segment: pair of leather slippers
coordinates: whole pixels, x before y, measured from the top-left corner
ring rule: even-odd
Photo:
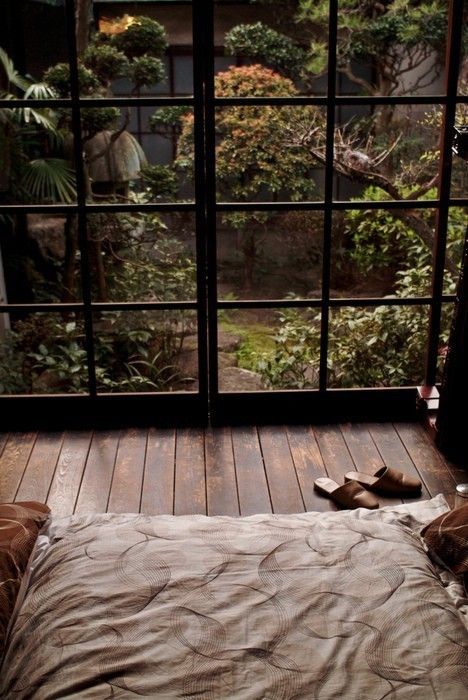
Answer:
[[[379,507],[379,503],[370,491],[382,495],[394,497],[413,497],[421,495],[421,482],[417,479],[406,475],[396,469],[384,466],[371,475],[362,472],[352,471],[345,474],[345,484],[341,486],[331,479],[326,477],[318,478],[314,483],[314,487],[317,492],[329,498],[343,508],[350,509],[361,508],[375,509]]]

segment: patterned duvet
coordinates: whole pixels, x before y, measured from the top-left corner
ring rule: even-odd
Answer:
[[[404,699],[419,700],[461,700],[468,697],[468,633],[459,612],[425,552],[417,532],[421,524],[448,509],[442,498],[411,506],[371,511],[250,517],[242,518],[187,516],[96,515],[57,520],[50,528],[50,545],[38,560],[11,633],[0,681],[0,697],[24,699],[84,698],[181,698],[259,700],[325,699],[356,700]]]

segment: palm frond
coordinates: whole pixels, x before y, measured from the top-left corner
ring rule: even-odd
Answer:
[[[31,161],[27,164],[22,182],[23,188],[28,191],[32,199],[41,202],[55,202],[72,203],[76,197],[76,186],[75,173],[69,166],[68,162],[62,159],[52,158],[44,158]]]
[[[37,124],[41,126],[47,130],[56,133],[56,117],[51,109],[35,109],[26,107],[16,110],[22,120],[27,124],[31,123],[32,119]]]
[[[57,96],[54,91],[50,86],[43,82],[31,84],[25,92],[24,99],[52,99]]]
[[[30,87],[30,81],[23,77],[19,73],[15,68],[13,62],[4,49],[0,47],[0,63],[5,73],[8,84],[12,84],[24,92]]]

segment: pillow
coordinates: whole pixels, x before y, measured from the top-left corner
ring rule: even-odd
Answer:
[[[46,505],[36,502],[18,502],[16,503],[0,503],[0,659],[3,654],[9,621],[14,609],[22,578],[26,570],[28,562],[38,536],[39,531],[48,518],[50,510]]]
[[[430,554],[452,572],[456,574],[468,573],[468,504],[467,504],[439,516],[420,531]]]

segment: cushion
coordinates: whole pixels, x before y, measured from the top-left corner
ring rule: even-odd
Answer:
[[[421,532],[430,554],[455,574],[468,573],[468,504],[467,504],[439,516],[425,527]]]
[[[36,502],[0,503],[0,659],[3,654],[5,642],[9,621],[14,609],[21,582],[25,572],[40,529],[47,520],[50,510],[46,505]]]

